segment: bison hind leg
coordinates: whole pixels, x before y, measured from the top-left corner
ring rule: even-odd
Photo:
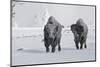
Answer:
[[[60,41],[59,43],[58,41],[58,51],[61,51]]]
[[[87,48],[86,42],[85,40],[84,48]]]
[[[87,48],[86,43],[84,47]]]
[[[61,51],[61,48],[59,44],[58,47],[58,51]]]
[[[61,51],[60,40],[59,38],[58,43],[58,51]]]
[[[55,50],[57,43],[54,43],[50,46],[52,47],[52,51],[50,52],[54,53],[55,51]]]

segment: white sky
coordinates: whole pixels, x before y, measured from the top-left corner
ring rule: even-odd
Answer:
[[[43,27],[46,22],[44,21],[48,19],[46,18],[51,15],[55,17],[59,22],[60,23],[65,26],[69,26],[74,23],[80,18],[84,18],[83,19],[87,25],[94,25],[95,23],[95,7],[85,6],[68,5],[53,4],[39,3],[38,3],[22,2],[17,2],[16,1],[15,6],[13,9],[16,14],[14,16],[16,17],[13,17],[13,23],[17,24],[18,27]]]

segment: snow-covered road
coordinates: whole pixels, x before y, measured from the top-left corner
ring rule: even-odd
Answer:
[[[53,63],[65,62],[69,62],[82,61],[95,60],[95,32],[94,30],[90,30],[88,34],[87,45],[87,49],[79,50],[77,50],[76,51],[74,42],[73,37],[73,33],[72,35],[71,31],[67,31],[63,33],[62,34],[61,45],[62,49],[61,52],[58,52],[57,48],[55,53],[46,53],[45,49],[44,44],[41,40],[43,39],[43,36],[39,34],[40,35],[36,34],[32,34],[32,36],[30,32],[28,33],[31,35],[25,35],[21,36],[13,37],[12,44],[12,65],[20,65],[35,64]]]

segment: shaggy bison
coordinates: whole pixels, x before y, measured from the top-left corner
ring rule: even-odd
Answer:
[[[76,45],[77,50],[78,49],[81,49],[83,48],[83,44],[85,48],[87,48],[86,43],[87,36],[88,32],[88,28],[86,24],[84,23],[83,18],[82,20],[81,18],[77,20],[76,24],[72,24],[71,26],[71,30],[74,35],[74,41]],[[80,44],[80,48],[79,47],[79,42]]]
[[[52,16],[50,16],[47,23],[44,27],[44,43],[46,48],[46,52],[49,52],[49,46],[51,46],[52,50],[51,52],[55,52],[55,48],[58,44],[58,51],[61,51],[60,41],[61,39],[61,33],[63,26]]]

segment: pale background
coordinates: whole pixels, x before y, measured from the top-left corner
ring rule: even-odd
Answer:
[[[10,24],[9,20],[10,16],[9,17],[10,13],[9,7],[10,3],[9,5],[9,0],[2,0],[0,3],[0,9],[1,7],[0,14],[0,19],[1,17],[0,22],[1,20],[0,24],[1,22],[0,27],[0,35],[1,33],[0,38],[1,41],[0,42],[1,47],[0,48],[0,54],[1,52],[0,57],[0,67],[8,67],[9,63],[9,62],[10,58],[9,60],[10,55],[9,57],[10,53],[9,55],[10,50],[9,52],[10,48],[9,49],[10,45],[10,36],[9,38],[10,32],[9,34],[10,30],[9,27],[10,29]],[[100,22],[99,24],[100,20],[99,17],[100,13],[99,13],[98,12],[100,12],[100,7],[99,3],[100,4],[99,0],[94,0],[96,1],[92,0],[80,0],[82,1],[78,0],[68,0],[70,1],[64,0],[58,0],[60,1],[56,0],[51,0],[53,1],[49,0],[41,0],[43,1],[54,2],[63,3],[67,3],[82,4],[93,4],[97,5],[97,9],[98,11],[97,12],[98,14],[97,15],[98,19],[97,17],[97,23],[98,21],[97,25],[98,29],[97,28],[98,32],[97,34],[100,34],[99,30],[100,28],[99,29],[100,25],[99,27]],[[99,46],[100,48],[99,42],[100,44],[99,40],[100,40],[98,37],[97,40],[98,38],[97,45],[98,43],[97,48],[97,62],[82,63],[78,63],[68,64],[62,64],[54,65],[50,65],[38,66],[41,67],[53,67],[51,66],[58,67],[63,67],[61,66],[65,67],[68,66],[73,67],[78,66],[76,67],[80,66],[78,67],[82,66],[80,67],[88,66],[95,67],[99,67],[100,61],[100,57],[99,59],[100,55],[100,54],[99,50],[100,52]],[[100,37],[100,35],[96,35],[99,37]]]
[[[18,1],[20,2],[13,2],[12,5],[15,5],[12,10],[13,15],[12,20],[12,55],[12,65],[19,65],[36,64],[54,63],[63,62],[70,62],[95,60],[95,25],[95,7],[85,6],[68,5],[54,4],[40,3],[26,2],[22,2]],[[58,20],[60,24],[64,25],[64,29],[63,27],[62,32],[61,44],[62,50],[61,52],[57,52],[57,50],[54,54],[50,53],[45,53],[45,51],[44,42],[42,42],[40,41],[44,38],[43,35],[43,29],[45,24],[47,23],[49,16],[53,16]],[[70,28],[71,24],[76,23],[76,21],[80,18],[82,18],[87,25],[89,29],[87,39],[87,45],[88,49],[84,49],[81,51],[77,51],[75,48],[73,36],[72,31],[71,33]],[[19,50],[19,49],[23,49],[24,50]]]
[[[42,3],[26,2],[13,2],[12,5],[16,5],[12,8],[13,11],[11,12],[15,13],[13,16],[12,21],[13,27],[17,26],[19,28],[26,27],[24,28],[32,27],[30,28],[35,27],[44,27],[45,23],[46,24],[49,17],[50,16],[54,16],[59,22],[60,23],[63,25],[64,25],[65,29],[66,27],[70,27],[71,24],[76,23],[76,21],[80,18],[82,18],[84,21],[88,26],[89,28],[91,24],[92,28],[95,24],[94,21],[95,23],[95,7],[79,6],[71,5],[55,4]]]

